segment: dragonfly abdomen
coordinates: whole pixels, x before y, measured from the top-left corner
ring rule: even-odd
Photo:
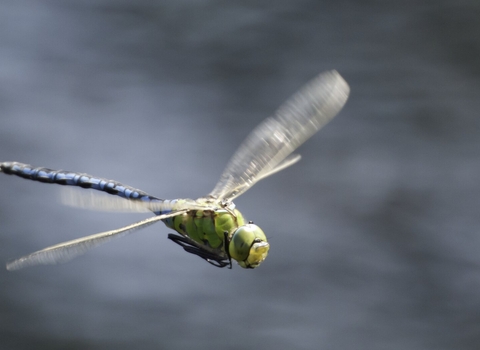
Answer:
[[[149,195],[142,191],[115,181],[92,176],[87,174],[61,170],[54,170],[42,167],[33,167],[30,165],[17,162],[4,162],[0,164],[0,171],[6,174],[19,176],[25,179],[47,183],[69,186],[77,186],[82,188],[93,189],[132,200],[151,201],[162,201],[164,200]]]

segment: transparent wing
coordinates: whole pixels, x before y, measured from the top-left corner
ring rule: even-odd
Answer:
[[[143,212],[162,211],[172,209],[170,203],[165,203],[145,202],[137,200],[130,200],[120,197],[100,192],[96,192],[70,187],[65,187],[60,189],[60,202],[65,205],[79,208],[90,209],[98,211],[119,212]]]
[[[286,168],[291,166],[301,160],[301,155],[297,154],[292,154],[285,159],[271,170],[268,172],[263,172],[262,175],[257,178],[257,182],[285,169]]]
[[[210,196],[219,200],[230,201],[242,194],[261,179],[274,173],[273,169],[279,164],[298,147],[319,130],[339,112],[346,102],[350,90],[348,85],[337,71],[328,71],[319,75],[284,103],[276,112],[274,116],[267,119],[251,132],[230,160],[219,181]]]
[[[162,215],[155,216],[118,229],[104,232],[69,241],[48,247],[44,249],[10,262],[6,266],[7,270],[16,270],[31,266],[43,264],[53,264],[65,262],[85,253],[89,250],[97,246],[107,242],[116,237],[124,236],[141,228],[144,228],[153,224],[160,220],[185,213],[188,210],[182,210]]]
[[[72,187],[62,187],[60,190],[60,202],[65,205],[78,208],[94,210],[98,211],[117,212],[163,212],[175,209],[176,210],[188,209],[197,210],[202,210],[209,209],[199,204],[192,200],[187,200],[183,203],[174,202],[167,200],[149,201],[133,200],[107,194],[102,192],[76,188]]]

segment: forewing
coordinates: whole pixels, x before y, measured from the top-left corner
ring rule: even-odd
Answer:
[[[85,253],[91,249],[109,241],[114,238],[124,236],[137,230],[151,225],[162,219],[182,214],[187,210],[182,210],[152,217],[118,229],[104,232],[88,236],[51,246],[18,259],[10,262],[6,266],[7,270],[16,270],[31,266],[43,264],[53,264],[65,262]]]
[[[321,74],[310,82],[279,107],[273,117],[268,118],[252,131],[230,160],[219,181],[209,196],[226,201],[230,201],[242,194],[266,175],[273,174],[272,170],[297,148],[319,130],[339,112],[346,102],[350,90],[348,85],[337,71],[328,71]]]

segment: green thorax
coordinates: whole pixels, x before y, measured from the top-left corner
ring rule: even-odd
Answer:
[[[168,228],[173,229],[182,235],[187,236],[198,243],[209,246],[214,249],[218,249],[224,250],[224,233],[227,232],[229,238],[237,228],[245,224],[242,214],[236,209],[229,211],[224,209],[208,210],[190,210],[183,214],[164,221]]]

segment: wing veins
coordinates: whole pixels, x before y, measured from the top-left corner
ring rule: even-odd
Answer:
[[[329,71],[319,75],[281,105],[273,117],[268,118],[253,130],[241,145],[230,160],[221,176],[219,181],[209,196],[225,202],[231,201],[242,194],[254,185],[258,181],[287,167],[281,167],[275,170],[291,153],[309,138],[318,131],[342,109],[349,95],[349,86],[337,71]]]
[[[126,235],[139,229],[147,227],[157,222],[166,218],[183,214],[188,211],[185,209],[166,214],[155,216],[117,229],[103,232],[87,236],[58,244],[48,247],[7,263],[7,270],[16,270],[31,266],[43,264],[53,264],[66,262],[76,257],[84,254],[91,249],[109,241],[114,238]]]

